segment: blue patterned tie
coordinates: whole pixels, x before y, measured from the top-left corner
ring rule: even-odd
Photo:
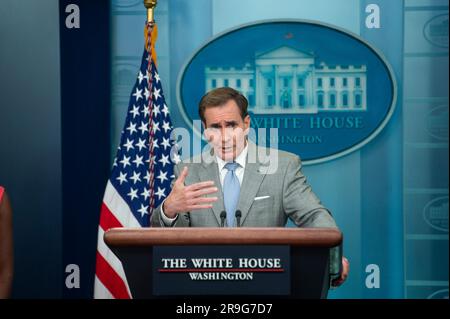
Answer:
[[[240,189],[240,184],[235,172],[236,168],[240,165],[238,163],[232,162],[233,163],[228,163],[224,166],[228,171],[225,177],[223,190],[224,196],[224,203],[225,209],[227,213],[227,223],[228,227],[234,227],[234,220],[236,208],[239,199]]]

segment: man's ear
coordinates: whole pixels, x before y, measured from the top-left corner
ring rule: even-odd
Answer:
[[[209,139],[207,135],[207,131],[206,124],[203,120],[202,122],[202,126],[203,130],[202,136],[205,141],[209,141]]]
[[[244,131],[246,135],[247,135],[250,128],[250,126],[251,120],[249,115],[246,115],[244,119],[244,123],[245,129]]]

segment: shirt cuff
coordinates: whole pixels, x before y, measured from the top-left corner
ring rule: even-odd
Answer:
[[[169,217],[165,215],[163,208],[165,201],[165,199],[161,204],[161,218],[163,222],[166,226],[173,226],[173,225],[178,218],[178,214],[173,218],[169,218]]]

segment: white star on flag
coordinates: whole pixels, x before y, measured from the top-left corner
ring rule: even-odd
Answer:
[[[141,111],[144,115],[144,117],[148,117],[150,113],[148,106],[144,105],[142,111]]]
[[[154,91],[153,89],[153,94],[155,101],[158,101],[158,97],[159,98],[161,97],[160,93],[160,89],[158,89],[155,87]]]
[[[164,136],[163,138],[163,143],[162,141],[161,145],[164,146],[164,150],[166,150],[166,148],[172,146],[170,145],[170,141],[167,137],[167,140]]]
[[[165,196],[165,191],[164,187],[162,190],[159,186],[158,189],[158,191],[154,194],[158,196],[158,199],[161,199],[161,197],[165,197],[166,195]]]
[[[153,128],[152,126],[153,132],[154,133],[155,133],[160,130],[159,126],[159,122],[153,122]]]
[[[159,144],[157,139],[155,139],[152,144],[153,149],[158,148],[159,148]]]
[[[133,114],[133,119],[137,116],[139,115],[139,107],[137,106],[133,106],[133,111],[132,109],[129,113]]]
[[[127,141],[123,146],[127,148],[127,153],[130,149],[134,148],[133,144],[133,140],[129,140],[127,137]]]
[[[170,124],[169,122],[163,121],[163,125],[162,128],[163,128],[165,133],[169,130],[171,129]]]
[[[131,157],[128,157],[124,155],[123,159],[119,162],[123,165],[123,168],[125,168],[128,166],[126,165],[131,165],[129,161],[130,161]]]
[[[153,109],[153,113],[154,117],[157,117],[160,113],[160,107],[159,105],[155,105]]]
[[[167,176],[167,172],[164,172],[161,170],[157,178],[158,180],[159,178],[162,184],[165,181],[163,180],[167,180],[169,179],[165,176]]]
[[[144,97],[145,95],[145,100],[148,100],[150,95],[150,93],[147,88],[145,88]]]
[[[165,165],[170,163],[169,159],[169,155],[162,155],[160,160],[158,161],[162,163],[163,167],[165,167]]]
[[[150,174],[147,170],[145,177],[144,178],[147,182],[148,184],[150,179]]]
[[[132,95],[135,96],[136,100],[136,102],[138,102],[140,98],[141,100],[142,96],[142,90],[140,90],[137,88],[136,87],[136,92]]]
[[[167,117],[167,116],[169,112],[169,111],[166,104],[165,103],[162,111],[163,112],[165,117]]]
[[[140,71],[139,70],[138,81],[139,79],[139,84],[141,84],[144,78],[145,78],[142,72]]]
[[[138,198],[137,193],[137,189],[134,189],[130,187],[130,192],[126,195],[130,196],[131,200],[131,202],[134,198]]]
[[[181,159],[179,154],[175,153],[173,153],[172,155],[171,153],[171,158],[174,163],[177,164],[182,161],[181,160]]]
[[[137,132],[136,125],[136,124],[130,121],[130,125],[125,129],[127,130],[131,133],[128,134],[132,135],[135,132]]]
[[[138,210],[136,210],[140,213],[141,213],[142,218],[145,214],[148,214],[148,206],[143,206],[145,205],[141,204],[141,208]]]
[[[138,128],[141,132],[141,134],[145,134],[144,133],[149,131],[148,127],[148,123],[145,123],[141,121],[141,124],[139,128]]]
[[[120,184],[121,186],[123,182],[127,182],[126,175],[127,177],[127,173],[124,173],[120,172],[120,176],[115,179],[119,180]]]
[[[135,160],[131,161],[134,163],[135,163],[135,164],[138,169],[139,165],[144,165],[143,160],[143,156],[139,156],[137,154]]]
[[[139,148],[139,151],[143,150],[142,149],[142,148],[146,148],[146,144],[145,146],[146,141],[143,139],[139,138],[139,142],[134,145]]]
[[[150,197],[150,193],[148,189],[144,189],[142,193],[139,195],[143,196],[145,201]]]
[[[141,181],[140,176],[141,173],[133,172],[133,176],[129,178],[132,180],[133,180],[134,184],[135,184],[139,181]]]

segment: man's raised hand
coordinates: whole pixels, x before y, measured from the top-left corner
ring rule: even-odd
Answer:
[[[188,175],[188,169],[186,165],[183,169],[179,177],[174,183],[171,191],[164,203],[163,210],[165,215],[170,218],[174,218],[179,213],[196,210],[212,208],[212,203],[217,201],[218,197],[203,197],[206,195],[216,193],[218,190],[213,181],[200,182],[186,186],[184,184],[185,180]]]

